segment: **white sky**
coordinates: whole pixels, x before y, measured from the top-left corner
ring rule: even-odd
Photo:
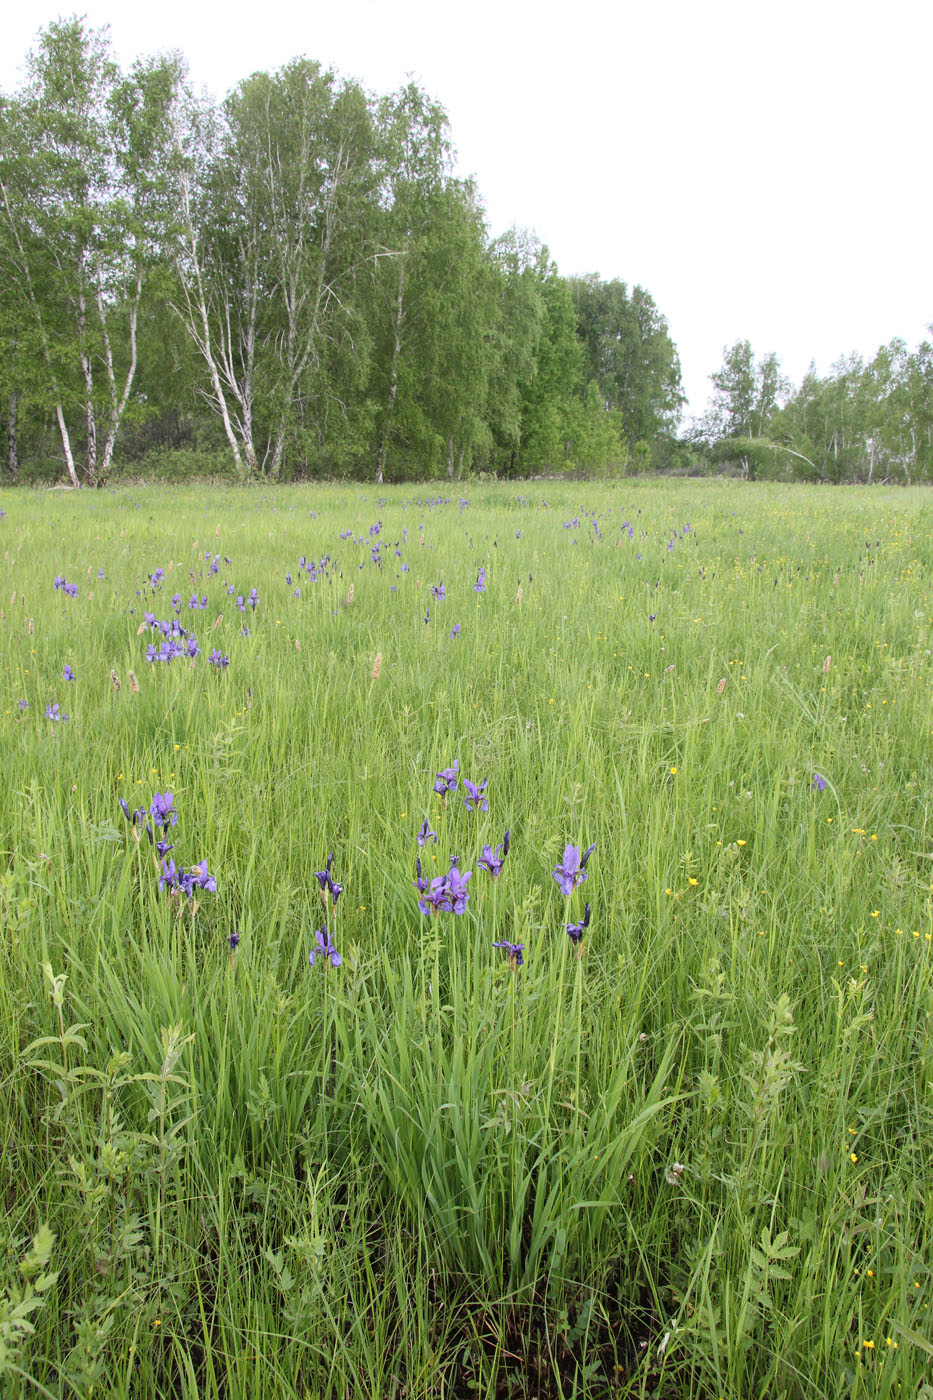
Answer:
[[[867,356],[897,335],[915,347],[933,320],[933,183],[930,161],[933,6],[923,0],[617,0],[616,4],[585,0],[550,8],[540,0],[477,0],[455,5],[439,0],[228,0],[223,4],[176,0],[85,0],[79,9],[95,27],[108,24],[118,60],[176,47],[186,56],[194,83],[220,97],[251,71],[276,68],[302,52],[379,93],[395,90],[410,75],[447,109],[461,174],[474,173],[494,235],[514,224],[536,231],[566,275],[590,272],[646,286],[670,324],[692,412],[702,412],[724,346],[747,337],[758,355],[775,350],[796,383],[813,357],[823,373],[839,355],[856,350]],[[5,7],[0,54],[0,90],[15,90],[37,30],[69,9],[45,0]]]

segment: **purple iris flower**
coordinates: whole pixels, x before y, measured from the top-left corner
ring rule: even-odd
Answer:
[[[416,881],[414,883],[415,887],[420,895],[424,895],[429,888],[429,881],[423,876],[420,857],[416,859]],[[421,907],[421,902],[419,899],[419,907]],[[421,912],[427,912],[426,909]]]
[[[171,892],[180,887],[181,878],[184,872],[177,869],[172,859],[162,860],[162,873],[159,878],[159,889],[166,889]]]
[[[573,893],[574,889],[588,877],[585,867],[589,857],[595,847],[595,842],[585,852],[581,859],[578,849],[570,843],[565,848],[562,864],[558,865],[553,872],[554,878],[558,883],[562,893],[568,897]]]
[[[136,808],[131,815],[129,805],[125,798],[118,799],[122,811],[127,821],[136,828],[142,827],[147,813],[146,809]]]
[[[447,875],[433,879],[427,889],[424,888],[427,882],[422,879],[421,874],[420,859],[417,864],[418,876],[416,886],[422,894],[422,898],[418,901],[418,906],[422,913],[452,912],[461,915],[465,910],[469,895],[467,884],[472,875],[472,871],[460,872],[457,863],[457,858],[451,856],[451,867]]]
[[[242,936],[238,930],[233,930],[227,937],[227,941],[232,953],[237,947]]]
[[[332,878],[331,869],[335,854],[331,852],[328,856],[325,869],[314,873],[320,887],[325,904],[330,900],[335,907],[343,887]]]
[[[512,943],[507,940],[499,941],[493,943],[492,947],[504,949],[507,953],[509,963],[513,971],[523,965],[523,955],[524,945]]]
[[[20,711],[23,712],[28,709],[28,701],[25,699],[21,699],[17,701],[17,706]]]
[[[174,849],[174,845],[161,840],[155,842],[155,849],[160,859],[166,857],[169,852]]]
[[[194,636],[189,635],[185,649],[187,656],[191,659],[196,658],[200,653],[200,649]]]
[[[51,703],[46,707],[45,714],[46,718],[53,722],[68,722],[68,716],[61,714],[59,703]]]
[[[582,920],[578,922],[571,922],[566,924],[566,931],[572,943],[577,947],[579,953],[579,946],[582,942],[585,930],[588,928],[590,920],[590,906],[588,902],[585,905],[584,916]]]
[[[825,777],[818,773],[814,773],[812,784],[813,788],[820,792],[824,791],[828,785],[828,781]]]
[[[473,587],[475,592],[480,593],[486,591],[486,572],[485,568],[480,568],[477,577],[477,579]]]
[[[78,596],[78,586],[74,583],[65,582],[63,585],[63,589],[67,596],[74,598]]]
[[[229,654],[222,654],[219,649],[213,648],[210,652],[208,658],[208,663],[220,669],[228,668],[230,660]]]
[[[474,784],[470,780],[464,779],[464,784],[467,794],[464,798],[464,804],[468,810],[480,812],[488,812],[488,801],[484,794],[488,783],[488,777],[478,785]]]
[[[452,912],[456,914],[463,914],[470,894],[466,887],[472,873],[472,871],[462,872],[453,864],[447,876],[447,882],[450,895]]]
[[[508,854],[509,848],[509,831],[507,830],[503,843],[496,847],[495,852],[490,845],[484,845],[482,854],[477,862],[478,866],[486,869],[494,881],[498,879],[503,867],[505,858]]]
[[[422,847],[426,844],[428,840],[433,840],[436,845],[437,841],[437,833],[433,831],[429,828],[429,824],[426,819],[416,837],[418,845]]]
[[[205,859],[192,867],[188,873],[198,887],[209,892],[216,892],[216,878],[209,873],[207,860]]]
[[[56,575],[53,580],[53,589],[60,590],[64,588],[65,580],[64,576],[60,575]]]
[[[446,877],[441,876],[431,880],[428,890],[422,890],[422,897],[418,902],[419,910],[424,914],[443,912],[450,912],[452,905]]]
[[[329,959],[333,967],[341,966],[342,960],[332,941],[325,925],[322,929],[315,929],[315,935],[317,943],[317,948],[312,948],[309,954],[309,964],[313,967],[318,957],[325,960]]]
[[[70,664],[65,664],[63,671],[63,679],[67,682],[74,681],[76,678],[75,674]]]
[[[160,795],[157,791],[154,795],[149,811],[157,828],[177,824],[177,811],[173,809],[174,796],[170,791]]]
[[[436,774],[436,779],[433,791],[446,798],[447,793],[456,791],[458,783],[458,774],[459,760],[455,760],[451,767],[439,770]]]
[[[442,581],[437,584],[431,586],[431,594],[436,599],[444,599],[446,595],[445,587]]]
[[[457,622],[451,630],[449,634],[449,639],[455,639],[458,635],[461,629],[461,625]]]

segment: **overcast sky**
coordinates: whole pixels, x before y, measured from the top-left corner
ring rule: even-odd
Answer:
[[[572,1],[553,8],[520,0],[471,0],[470,5],[431,0],[322,0],[201,3],[196,0],[87,0],[79,9],[95,27],[108,24],[119,61],[175,47],[185,54],[194,84],[222,97],[240,78],[304,54],[382,94],[412,77],[448,110],[459,173],[475,175],[494,235],[514,225],[536,231],[565,275],[591,272],[645,286],[666,318],[680,354],[690,409],[701,413],[724,346],[747,337],[758,354],[774,350],[797,383],[813,357],[823,373],[839,355],[855,350],[867,355],[897,335],[915,347],[933,318],[930,58],[933,53],[933,7],[925,0],[660,0]],[[15,90],[38,28],[71,9],[47,0],[5,6],[0,57],[0,89]]]

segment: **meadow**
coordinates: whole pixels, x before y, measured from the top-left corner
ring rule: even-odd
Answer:
[[[123,489],[94,493],[0,492],[0,1190],[0,1388],[7,1395],[244,1400],[389,1397],[933,1397],[933,955],[931,725],[933,502],[925,491],[626,481],[403,488]]]

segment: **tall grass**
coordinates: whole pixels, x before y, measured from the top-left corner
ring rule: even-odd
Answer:
[[[10,1395],[150,1397],[481,1396],[918,1396],[930,1372],[933,1095],[930,717],[932,509],[921,493],[642,483],[469,487],[469,502],[400,489],[130,490],[76,497],[6,493],[0,523],[0,1011],[5,1272],[0,1282],[0,1373]],[[163,835],[179,867],[206,860],[218,890],[169,896],[147,834],[123,816],[171,790],[179,818]],[[202,651],[195,661],[146,662],[146,611],[170,619],[174,592]],[[472,872],[465,912],[422,915],[413,880],[447,874],[451,855]],[[460,778],[488,779],[488,812],[434,794],[435,773],[457,760]],[[595,844],[584,883],[567,899],[551,875],[566,846]],[[475,863],[509,828],[512,844],[497,882]],[[330,852],[343,895],[329,907],[316,877]],[[342,963],[309,956],[324,924]],[[580,957],[564,929],[592,906]],[[522,944],[523,966],[494,946]],[[415,843],[424,820],[438,839]]]

